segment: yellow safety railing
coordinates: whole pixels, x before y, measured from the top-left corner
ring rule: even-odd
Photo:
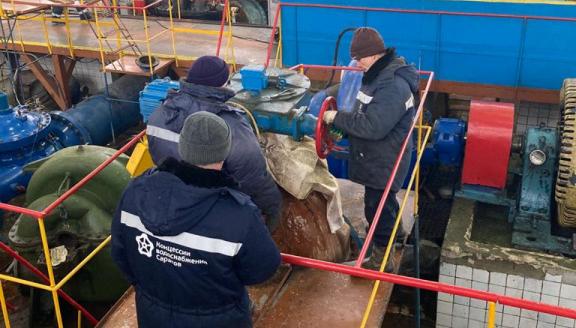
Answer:
[[[56,209],[64,200],[77,191],[114,160],[133,146],[138,140],[144,136],[145,131],[142,132],[120,149],[117,152],[71,188],[50,205],[42,212],[27,209],[0,203],[0,208],[22,214],[31,216],[36,218],[38,222],[42,248],[45,260],[47,274],[48,274],[49,285],[41,284],[36,282],[5,275],[0,273],[0,304],[2,311],[5,326],[10,328],[10,323],[5,296],[3,290],[2,281],[10,281],[15,283],[37,288],[51,292],[52,296],[57,324],[59,328],[63,327],[63,321],[59,299],[58,292],[67,282],[105,247],[111,242],[111,235],[104,240],[93,250],[64,277],[58,282],[56,282],[53,268],[44,219],[51,211]],[[78,327],[80,327],[82,319],[79,311],[77,323]]]
[[[150,74],[154,74],[153,57],[175,60],[176,67],[180,67],[180,60],[196,60],[196,56],[177,54],[177,34],[184,34],[212,35],[218,37],[218,44],[222,42],[222,37],[226,37],[224,57],[235,71],[237,64],[235,55],[232,16],[230,3],[226,0],[222,15],[222,23],[226,28],[221,27],[220,31],[211,29],[188,28],[181,23],[175,24],[173,14],[173,0],[168,0],[168,27],[158,32],[151,30],[148,9],[162,1],[158,0],[140,8],[135,8],[133,4],[129,6],[119,6],[117,0],[112,0],[110,5],[100,4],[109,0],[76,4],[57,4],[65,9],[61,18],[51,17],[45,6],[37,3],[18,0],[10,0],[8,7],[5,2],[0,2],[0,17],[12,21],[15,27],[11,33],[12,49],[18,46],[22,52],[26,52],[28,46],[32,47],[36,46],[45,47],[48,54],[53,54],[55,47],[66,48],[70,57],[75,58],[79,49],[98,52],[102,67],[105,72],[108,62],[129,54],[129,48],[136,48],[143,45],[145,50],[143,54],[138,51],[132,51],[135,56],[145,55],[148,59]],[[143,38],[132,38],[129,31],[118,24],[122,19],[120,13],[121,9],[136,10],[142,14],[143,29],[138,30],[144,32]],[[72,24],[90,24],[95,34],[97,41],[95,45],[90,45],[90,43],[75,41]],[[23,34],[20,24],[24,21],[38,22],[44,40],[40,41],[36,38],[29,38]],[[48,22],[62,23],[65,35],[65,43],[59,43],[51,38]],[[152,52],[151,42],[166,36],[168,33],[171,46],[171,51],[167,53]],[[71,17],[68,12],[68,8],[87,8],[93,13],[93,22],[87,22],[75,17]],[[39,8],[37,13],[18,14],[18,5],[35,5]],[[113,27],[115,31],[103,33],[105,27]],[[105,19],[103,13],[111,13],[112,20]],[[181,17],[179,8],[177,17]],[[126,30],[127,35],[120,31]],[[4,35],[6,43],[8,36]],[[113,48],[110,43],[114,44]]]

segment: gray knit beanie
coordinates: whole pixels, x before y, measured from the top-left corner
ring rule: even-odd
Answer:
[[[193,165],[203,165],[216,163],[224,161],[227,157],[230,151],[231,145],[231,132],[226,122],[218,116],[212,113],[201,111],[188,116],[185,121],[180,134],[178,150],[182,160]]]

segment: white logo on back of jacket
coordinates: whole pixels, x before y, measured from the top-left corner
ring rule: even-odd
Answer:
[[[142,233],[142,235],[136,237],[136,241],[138,245],[138,252],[142,255],[144,255],[150,258],[151,258],[153,254],[154,246],[153,244],[148,237],[148,235],[144,233]]]

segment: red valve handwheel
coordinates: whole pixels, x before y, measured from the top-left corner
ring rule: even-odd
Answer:
[[[336,144],[333,139],[329,135],[329,127],[323,120],[324,113],[328,110],[337,110],[337,104],[335,98],[330,96],[326,98],[323,102],[317,119],[315,133],[315,138],[316,150],[318,157],[323,159],[327,157],[330,152],[335,149]]]

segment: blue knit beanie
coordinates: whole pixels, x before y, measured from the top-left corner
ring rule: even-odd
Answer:
[[[229,71],[227,63],[217,56],[203,56],[198,58],[189,69],[186,80],[188,82],[201,85],[216,87],[220,87],[224,85],[228,79],[229,75]]]

